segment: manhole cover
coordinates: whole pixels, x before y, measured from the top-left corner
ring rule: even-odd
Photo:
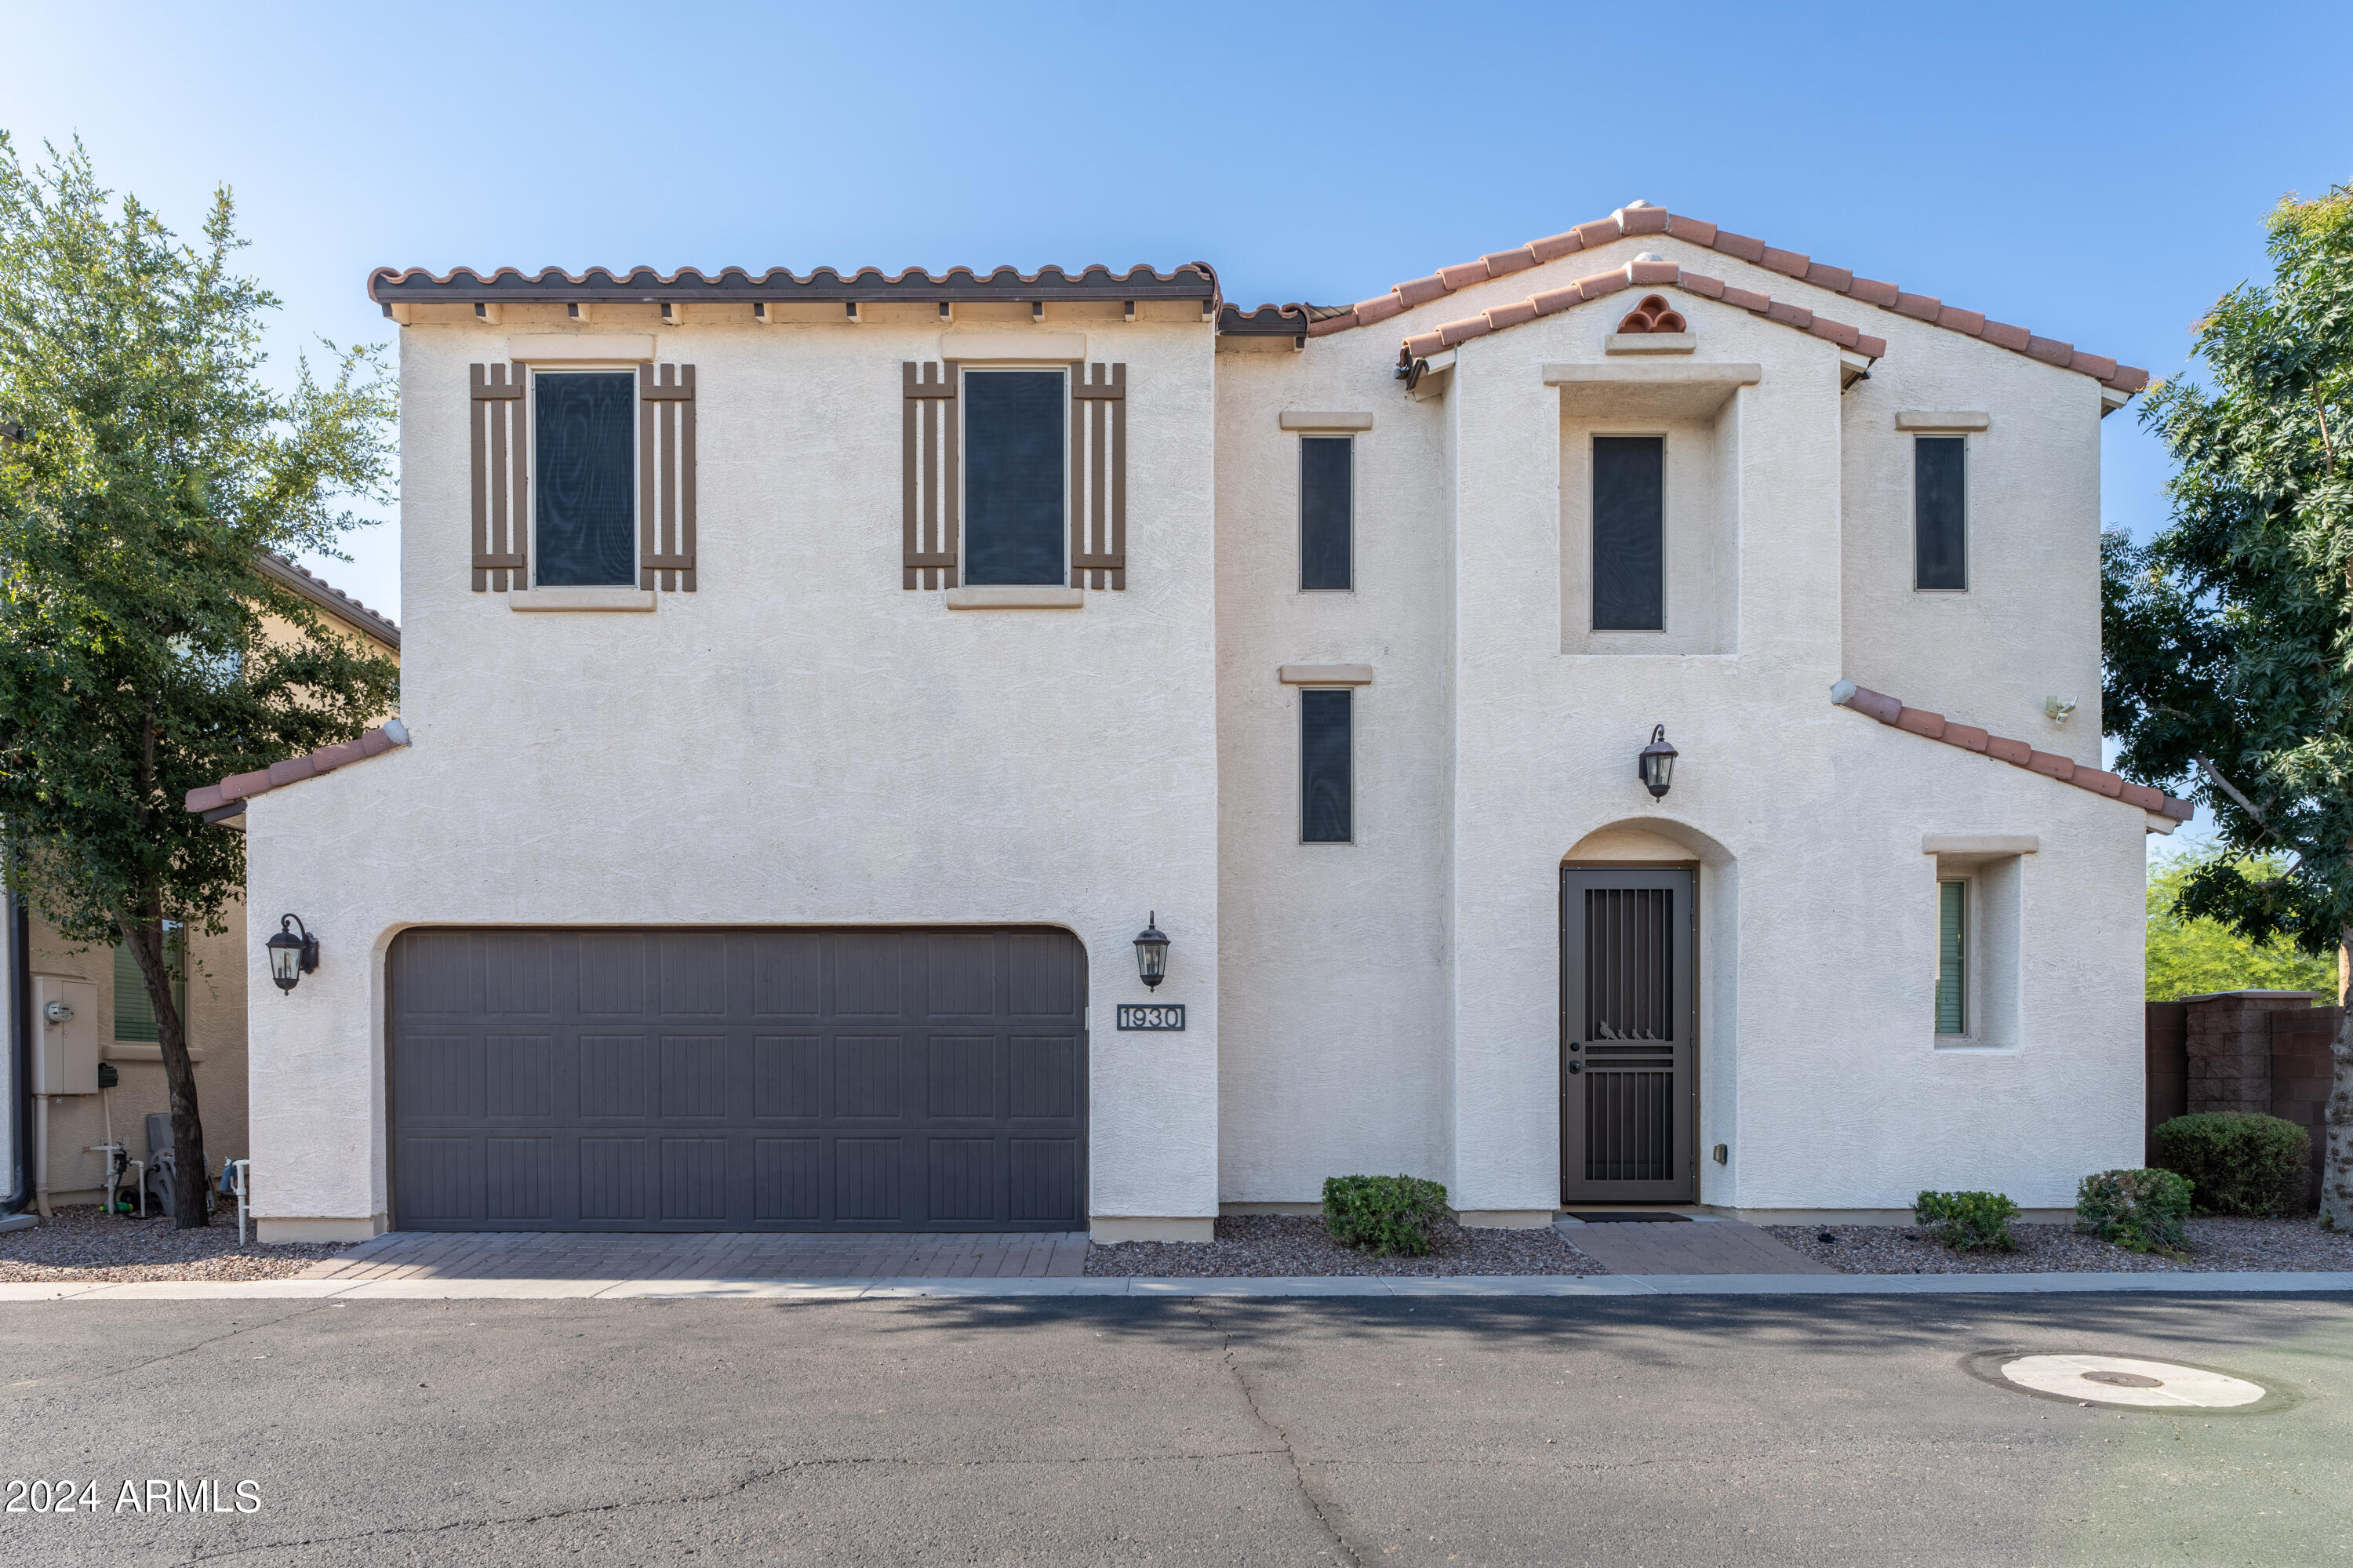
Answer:
[[[2001,1377],[2015,1385],[2039,1393],[2104,1404],[2151,1407],[2236,1408],[2264,1400],[2268,1391],[2255,1383],[2201,1368],[2124,1357],[2085,1354],[2030,1354],[2005,1361],[1999,1368]]]

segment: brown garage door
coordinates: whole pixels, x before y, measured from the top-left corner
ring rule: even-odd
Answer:
[[[1086,1053],[1083,952],[1071,934],[1052,929],[411,929],[390,948],[393,1224],[420,1230],[740,1231],[1074,1230],[1086,1224]]]

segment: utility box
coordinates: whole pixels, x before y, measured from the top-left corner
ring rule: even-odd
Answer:
[[[99,1044],[97,985],[92,981],[47,976],[34,976],[34,1023],[37,1033],[33,1056],[32,1092],[37,1095],[82,1095],[98,1093]]]

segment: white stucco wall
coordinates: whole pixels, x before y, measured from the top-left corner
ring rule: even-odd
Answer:
[[[1071,611],[947,611],[941,593],[900,588],[901,363],[939,357],[936,322],[768,328],[731,322],[664,330],[660,355],[699,366],[700,591],[663,595],[654,613],[513,613],[502,594],[469,592],[467,365],[504,356],[505,330],[417,326],[403,333],[404,715],[414,747],[254,800],[248,811],[254,897],[302,914],[324,942],[323,964],[290,998],[253,1012],[254,1146],[272,1217],[374,1220],[386,1213],[383,1108],[384,951],[411,924],[1050,923],[1075,931],[1090,957],[1092,1210],[1111,1216],[1208,1216],[1216,1209],[1218,997],[1211,335],[1200,323],[1122,323],[1085,321],[1092,359],[1127,364],[1130,392],[1128,586]],[[1144,999],[1129,941],[1154,909],[1174,943],[1161,1000],[1188,1004],[1187,1033],[1122,1034],[1108,1027],[1113,1003]]]

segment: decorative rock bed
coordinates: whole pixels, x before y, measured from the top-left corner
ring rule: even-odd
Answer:
[[[107,1216],[95,1205],[57,1208],[53,1218],[32,1229],[0,1234],[0,1283],[250,1280],[291,1277],[315,1263],[345,1250],[343,1244],[286,1244],[264,1245],[250,1238],[240,1247],[235,1213],[216,1214],[207,1228],[179,1231],[169,1219]]]
[[[2353,1234],[2324,1231],[2314,1219],[2205,1218],[2188,1221],[2189,1260],[2126,1251],[2065,1224],[2016,1224],[2011,1228],[2019,1245],[2013,1253],[1955,1253],[1907,1226],[1764,1226],[1788,1246],[1850,1274],[1942,1273],[2353,1271]]]
[[[1176,1277],[1390,1276],[1588,1276],[1605,1273],[1603,1266],[1565,1241],[1550,1227],[1531,1230],[1467,1227],[1443,1221],[1431,1228],[1432,1251],[1423,1256],[1377,1256],[1333,1242],[1317,1218],[1275,1215],[1242,1215],[1219,1218],[1215,1224],[1216,1241],[1205,1243],[1133,1242],[1091,1247],[1085,1266],[1087,1275]]]

